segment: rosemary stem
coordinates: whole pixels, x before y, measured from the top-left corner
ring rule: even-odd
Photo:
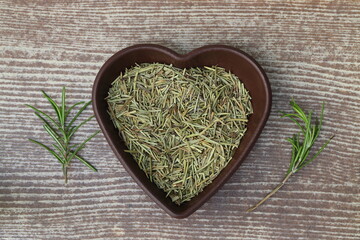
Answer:
[[[292,171],[288,173],[284,178],[280,184],[278,184],[276,188],[275,188],[260,201],[255,205],[247,210],[247,212],[251,212],[261,205],[269,198],[277,192],[287,181],[294,172],[293,173]]]
[[[67,167],[64,163],[63,166],[63,173],[65,181],[66,184],[67,182]]]
[[[69,139],[65,138],[64,144],[65,146],[65,154],[64,158],[66,162],[67,163],[63,164],[63,171],[65,182],[66,185],[67,181],[67,169],[68,163],[69,159],[68,161],[69,151]],[[62,128],[65,130],[65,127]]]

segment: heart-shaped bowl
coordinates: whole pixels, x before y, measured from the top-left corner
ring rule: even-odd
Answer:
[[[231,176],[236,171],[250,151],[260,134],[268,118],[271,107],[271,88],[267,77],[264,71],[258,63],[251,57],[247,54],[235,48],[221,45],[209,45],[194,50],[185,55],[181,55],[169,49],[162,46],[150,44],[133,45],[118,52],[108,59],[102,67],[96,77],[93,87],[92,98],[95,115],[102,131],[113,151],[124,167],[141,188],[162,208],[171,216],[177,218],[185,218],[194,212],[204,204]],[[253,113],[249,118],[247,130],[234,154],[232,159],[211,184],[205,187],[204,190],[188,202],[178,205],[172,202],[170,198],[166,197],[166,193],[149,180],[145,174],[139,167],[137,163],[130,154],[125,152],[126,147],[118,131],[114,126],[112,121],[107,111],[108,107],[106,100],[111,83],[127,68],[143,63],[152,63],[155,62],[169,64],[179,68],[184,68],[208,66],[216,65],[222,67],[238,76],[248,90],[252,98]]]

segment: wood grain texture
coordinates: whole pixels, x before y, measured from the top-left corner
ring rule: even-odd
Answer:
[[[137,0],[124,2],[108,0],[102,1],[0,1],[0,239],[246,239],[360,239],[360,156],[359,143],[360,119],[360,1],[182,1]],[[273,92],[272,114],[260,138],[251,153],[240,168],[218,193],[193,215],[183,220],[172,219],[156,206],[133,181],[112,153],[103,136],[99,135],[89,143],[84,154],[100,171],[95,174],[75,160],[70,170],[70,182],[64,186],[59,164],[47,153],[27,141],[28,137],[45,138],[41,125],[23,104],[30,103],[40,107],[47,106],[38,90],[43,89],[53,96],[60,96],[61,86],[67,85],[71,102],[90,98],[92,84],[99,68],[113,53],[125,47],[141,43],[157,43],[183,53],[207,44],[227,44],[248,52],[262,65],[269,77]],[[293,96],[305,109],[320,109],[320,101],[326,101],[326,116],[322,140],[334,133],[335,139],[313,164],[298,173],[271,199],[254,213],[245,213],[247,208],[258,201],[282,179],[290,157],[290,147],[284,139],[296,130],[290,122],[279,118],[279,110],[289,110],[288,101]],[[97,123],[93,121],[78,134],[83,138],[98,128]]]

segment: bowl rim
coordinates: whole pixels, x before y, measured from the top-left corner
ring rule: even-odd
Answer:
[[[243,51],[231,46],[223,45],[206,45],[195,49],[185,54],[180,54],[166,47],[155,44],[138,44],[122,49],[114,54],[103,64],[95,78],[92,91],[92,100],[93,110],[98,123],[106,139],[116,156],[128,173],[134,180],[155,203],[171,216],[177,218],[186,218],[197,210],[221,188],[239,167],[254,146],[267,121],[270,114],[272,101],[272,93],[269,80],[264,70],[256,60],[248,54]],[[207,192],[207,195],[180,211],[175,211],[171,209],[158,199],[153,192],[148,189],[138,177],[129,167],[124,159],[119,154],[118,149],[114,145],[108,133],[105,129],[105,125],[101,118],[98,106],[100,101],[105,99],[98,99],[97,94],[101,81],[103,75],[111,65],[124,55],[133,51],[148,50],[150,49],[166,54],[176,61],[181,61],[186,62],[194,56],[198,55],[204,52],[217,50],[230,52],[239,56],[252,65],[259,74],[264,89],[266,102],[264,103],[265,109],[258,124],[257,125],[254,136],[251,137],[250,142],[245,149],[243,156],[234,166],[227,171],[221,182]]]

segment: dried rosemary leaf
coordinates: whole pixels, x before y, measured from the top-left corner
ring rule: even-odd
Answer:
[[[252,112],[251,97],[239,79],[233,74],[220,67],[215,66],[199,68],[181,69],[168,65],[156,63],[146,63],[127,69],[113,82],[106,100],[109,107],[108,111],[114,124],[119,130],[128,150],[151,181],[166,192],[173,202],[180,204],[191,199],[204,189],[204,187],[211,183],[232,158],[233,153],[246,131],[248,117]]]

